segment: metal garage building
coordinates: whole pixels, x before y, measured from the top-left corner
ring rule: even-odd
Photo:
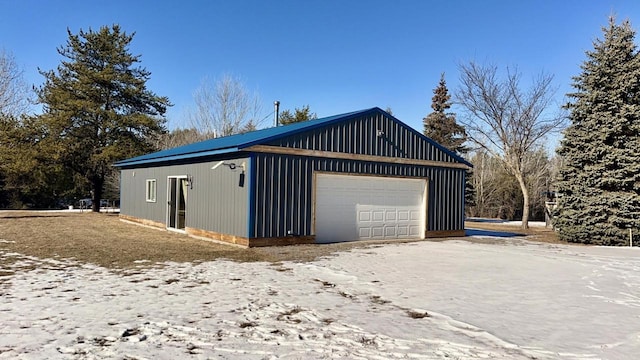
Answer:
[[[459,236],[464,234],[464,190],[466,170],[472,165],[377,107],[355,112],[205,141],[121,161],[115,164],[121,171],[121,219],[246,246],[262,246],[316,242],[320,243],[369,239],[422,239],[426,237]]]

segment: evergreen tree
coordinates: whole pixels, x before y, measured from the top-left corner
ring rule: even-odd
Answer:
[[[18,117],[0,115],[0,182],[2,186],[0,190],[0,207],[19,208],[50,208],[61,198],[74,196],[68,190],[74,188],[71,184],[75,182],[70,173],[59,164],[51,160],[49,149],[45,144],[46,131],[37,117],[30,117],[25,115]]]
[[[151,73],[139,66],[140,56],[131,54],[128,49],[134,35],[125,33],[117,24],[111,27],[102,27],[97,31],[81,31],[74,35],[68,29],[68,39],[66,45],[58,48],[58,53],[65,58],[55,71],[40,71],[45,78],[45,83],[38,91],[39,102],[43,105],[43,113],[40,117],[47,136],[42,138],[52,156],[87,181],[92,187],[93,211],[98,211],[106,176],[112,171],[112,162],[154,150],[151,141],[157,134],[165,131],[163,117],[170,103],[168,98],[158,96],[145,87]]]
[[[309,105],[306,105],[301,108],[295,108],[293,113],[289,110],[284,110],[279,116],[279,123],[283,125],[306,121],[316,119],[317,115],[314,113],[310,112],[310,108]]]
[[[451,96],[448,91],[445,80],[444,73],[442,73],[438,86],[433,90],[433,94],[431,107],[433,111],[423,119],[424,128],[423,133],[428,137],[459,155],[463,156],[467,154],[468,148],[464,145],[467,140],[466,132],[463,126],[457,124],[455,113],[447,112],[451,107]],[[466,172],[465,195],[465,202],[466,206],[475,206],[475,191],[472,178],[473,174],[471,168]]]
[[[640,58],[634,41],[635,33],[628,20],[618,25],[612,17],[607,27],[603,28],[604,38],[595,40],[593,51],[586,51],[587,58],[581,66],[582,73],[573,78],[574,93],[568,94],[572,100],[566,107],[570,112],[569,118],[572,123],[567,129],[558,152],[564,159],[557,188],[561,195],[559,212],[555,222],[560,238],[567,241],[607,245],[622,245],[628,242],[628,229],[640,229]]]
[[[446,85],[444,74],[442,74],[438,85],[433,91],[434,95],[432,101],[431,107],[434,111],[423,119],[424,129],[423,134],[458,154],[465,154],[468,150],[464,145],[467,139],[465,129],[461,125],[457,124],[455,113],[447,112],[451,107],[451,96]]]

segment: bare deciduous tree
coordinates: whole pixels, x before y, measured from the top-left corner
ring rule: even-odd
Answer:
[[[551,114],[550,109],[555,91],[552,85],[553,76],[542,73],[534,79],[530,88],[525,90],[521,88],[521,75],[517,70],[513,71],[508,68],[504,80],[499,77],[497,65],[481,65],[472,62],[460,65],[461,77],[461,84],[456,96],[456,102],[468,112],[462,120],[470,139],[504,164],[505,168],[516,178],[524,199],[522,219],[522,228],[528,228],[530,196],[526,173],[529,157],[548,134],[561,128],[565,120],[561,113]]]
[[[247,131],[256,127],[260,122],[258,118],[261,109],[259,97],[246,89],[241,80],[230,75],[225,75],[213,84],[209,79],[205,78],[199,87],[194,93],[195,108],[189,112],[188,117],[191,126],[207,138],[211,138],[230,135]]]
[[[189,128],[185,129],[181,128],[177,128],[169,132],[164,133],[156,137],[153,142],[156,148],[163,150],[177,147],[201,141],[207,140],[207,136],[194,128]]]
[[[30,91],[23,78],[23,72],[17,64],[12,54],[0,49],[0,114],[16,116],[26,113],[29,107]]]
[[[492,185],[498,182],[497,178],[499,174],[499,170],[496,165],[491,156],[486,153],[486,151],[480,149],[471,155],[470,160],[474,165],[472,179],[476,193],[475,205],[469,208],[469,213],[471,216],[490,217],[494,217],[498,215],[495,209],[498,206],[493,203],[496,197],[497,189]]]
[[[545,210],[545,203],[548,199],[549,193],[554,185],[555,179],[552,174],[552,168],[555,158],[549,158],[547,152],[544,148],[539,147],[528,156],[525,166],[525,175],[530,191],[530,207],[534,217],[540,218],[544,218]]]
[[[471,154],[470,160],[474,165],[472,180],[476,189],[476,203],[468,209],[471,216],[498,218],[513,220],[522,208],[523,202],[522,192],[518,183],[515,178],[500,159],[490,155],[484,149],[480,149]],[[549,159],[546,149],[538,148],[527,157],[525,165],[525,177],[530,197],[530,212],[531,218],[543,220],[545,213],[545,202],[547,198],[547,193],[553,186],[553,176],[551,172],[555,158]]]

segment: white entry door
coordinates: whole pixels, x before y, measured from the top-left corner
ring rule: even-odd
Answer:
[[[315,190],[315,226],[316,242],[321,243],[376,239],[424,239],[426,219],[426,179],[322,174],[317,174]]]

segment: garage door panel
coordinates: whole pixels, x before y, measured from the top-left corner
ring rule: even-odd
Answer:
[[[391,221],[395,222],[397,219],[397,210],[393,209],[391,210],[385,210],[385,221]]]
[[[384,228],[384,232],[385,238],[393,238],[397,237],[397,234],[396,227],[388,226]]]
[[[382,210],[373,210],[372,213],[372,220],[375,221],[383,221],[384,219],[384,211]]]
[[[377,227],[373,227],[371,228],[372,238],[379,238],[383,236],[384,232],[384,228],[381,226]]]
[[[414,238],[423,238],[426,219],[424,208],[425,200],[426,179],[414,179],[326,174],[317,174],[316,179],[316,206],[315,229],[317,242],[334,242],[367,239]]]
[[[371,236],[371,228],[367,227],[363,227],[359,228],[359,237],[362,238],[370,238]]]

